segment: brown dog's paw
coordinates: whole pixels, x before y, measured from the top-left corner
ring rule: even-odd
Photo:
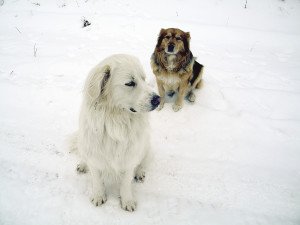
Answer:
[[[160,103],[161,104],[157,107],[157,111],[160,111],[164,106],[164,104]]]
[[[173,106],[172,107],[174,112],[180,111],[179,110],[183,107],[181,105],[173,104]]]
[[[192,92],[190,92],[187,97],[187,100],[192,103],[195,102],[196,97],[194,93]]]

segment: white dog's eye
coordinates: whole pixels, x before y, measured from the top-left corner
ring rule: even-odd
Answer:
[[[135,87],[136,85],[137,84],[133,81],[130,82],[125,84],[127,86]]]

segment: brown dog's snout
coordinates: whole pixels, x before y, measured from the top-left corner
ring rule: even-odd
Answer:
[[[175,44],[173,43],[169,43],[168,48],[168,52],[173,52],[174,50]]]

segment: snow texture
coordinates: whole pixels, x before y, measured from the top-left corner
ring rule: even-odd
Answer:
[[[176,224],[229,225],[241,224],[250,225],[300,225],[300,32],[300,0],[248,0],[245,8],[246,0],[164,1],[152,1],[40,0],[0,0],[0,197],[0,225],[7,225],[93,224],[114,225],[151,224],[172,225]],[[163,110],[151,113],[152,143],[155,158],[144,183],[133,183],[138,204],[136,213],[129,213],[121,209],[117,190],[113,186],[109,190],[107,203],[100,207],[94,207],[89,200],[91,189],[89,175],[76,175],[77,158],[66,149],[65,140],[69,134],[76,130],[83,83],[89,70],[105,57],[115,53],[125,53],[137,56],[144,66],[148,80],[155,89],[155,79],[150,67],[150,56],[154,49],[158,32],[162,28],[175,27],[191,32],[191,49],[205,67],[203,87],[196,92],[197,98],[193,105],[186,102],[182,110],[177,113],[172,112],[171,104],[166,104]],[[92,23],[83,29],[83,19]]]

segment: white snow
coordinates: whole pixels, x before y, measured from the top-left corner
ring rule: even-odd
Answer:
[[[75,224],[154,224],[171,225],[176,224],[231,225],[235,224],[290,225],[300,224],[300,34],[300,0],[249,0],[245,9],[245,0],[181,1],[134,1],[58,0],[54,1],[38,0],[0,0],[0,186],[0,224],[44,225]],[[147,74],[148,81],[155,87],[155,79],[150,67],[150,57],[154,49],[158,32],[163,27],[177,27],[191,32],[191,49],[205,67],[203,88],[198,91],[195,105],[186,103],[180,112],[174,113],[169,102],[162,111],[151,113],[152,141],[155,158],[143,184],[134,183],[138,207],[136,212],[130,213],[121,210],[117,190],[109,190],[107,204],[96,208],[89,202],[90,184],[89,175],[76,175],[77,158],[68,152],[64,142],[68,134],[76,130],[83,83],[89,70],[106,56],[116,53],[133,54],[140,58]],[[83,17],[91,22],[91,26],[82,29]]]

